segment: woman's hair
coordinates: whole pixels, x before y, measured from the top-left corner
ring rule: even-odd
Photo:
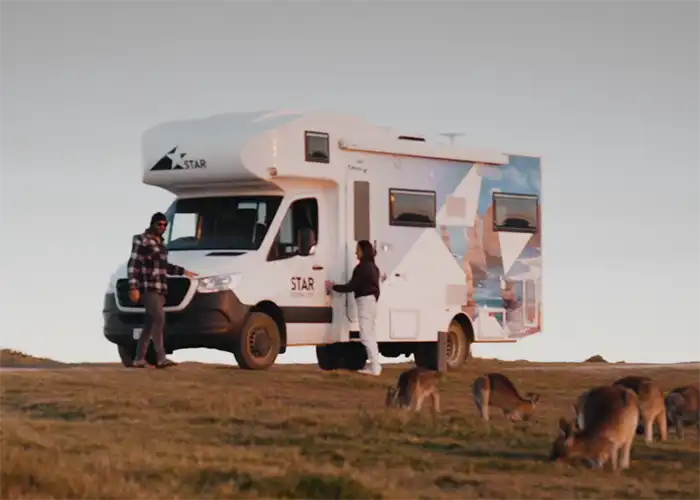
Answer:
[[[367,240],[360,240],[357,244],[360,249],[361,249],[362,253],[362,260],[366,260],[374,262],[375,252],[373,245]]]

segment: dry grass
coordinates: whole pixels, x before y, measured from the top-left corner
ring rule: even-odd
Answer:
[[[9,367],[57,367],[65,364],[51,359],[32,356],[12,349],[0,349],[0,366]]]
[[[647,447],[640,436],[632,451],[632,467],[621,474],[551,463],[546,460],[559,416],[568,414],[573,396],[594,385],[613,381],[622,373],[612,365],[598,369],[572,369],[573,364],[542,370],[537,365],[479,360],[472,360],[467,367],[442,381],[443,414],[433,423],[429,411],[415,417],[399,410],[385,411],[381,406],[386,388],[406,366],[389,366],[379,380],[347,372],[325,373],[312,366],[275,366],[267,372],[250,372],[227,366],[186,364],[167,370],[130,370],[117,367],[70,368],[31,372],[11,371],[1,375],[2,426],[0,434],[1,498],[571,498],[700,498],[698,433],[691,429],[682,443],[672,436],[668,442]],[[479,421],[469,395],[472,378],[489,369],[510,374],[522,392],[535,391],[542,395],[541,409],[533,424],[510,424],[497,417],[489,424]],[[698,380],[697,368],[636,368],[623,373],[649,373],[666,387]]]

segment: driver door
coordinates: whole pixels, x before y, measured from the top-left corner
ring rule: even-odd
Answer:
[[[330,297],[325,293],[324,282],[327,277],[327,268],[324,257],[329,250],[328,239],[323,233],[319,233],[319,213],[323,213],[322,200],[315,196],[299,197],[290,204],[271,247],[267,260],[271,266],[273,280],[277,282],[276,302],[283,311],[287,332],[287,342],[288,346],[311,345],[322,343],[330,336],[333,317]],[[300,231],[311,229],[316,244],[311,246],[310,255],[303,255],[300,251]]]

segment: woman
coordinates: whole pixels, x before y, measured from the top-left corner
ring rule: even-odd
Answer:
[[[356,247],[356,255],[359,262],[354,269],[350,281],[346,284],[336,284],[331,280],[326,281],[326,288],[341,293],[354,292],[358,310],[360,333],[361,340],[367,351],[368,360],[370,368],[361,369],[359,373],[371,374],[376,376],[380,375],[382,369],[379,359],[379,351],[375,333],[376,307],[380,294],[379,284],[380,278],[380,273],[374,261],[375,254],[374,249],[370,242],[366,240],[360,240]]]

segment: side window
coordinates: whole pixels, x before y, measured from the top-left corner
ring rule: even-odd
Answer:
[[[533,195],[525,195],[497,192],[493,192],[493,198],[494,214],[493,225],[494,231],[532,233],[536,233],[538,230],[539,208],[538,197]]]
[[[354,181],[354,194],[353,198],[354,210],[354,237],[356,241],[365,240],[370,240],[371,229],[370,224],[370,184],[366,181]]]
[[[390,225],[397,226],[424,228],[432,228],[436,227],[436,195],[434,191],[409,190],[395,189],[389,189],[389,201]]]
[[[307,131],[306,130],[304,139],[305,141],[305,159],[307,162],[322,163],[329,163],[330,159],[329,134],[321,132]]]
[[[312,229],[316,241],[319,241],[318,226],[318,204],[316,198],[307,198],[294,201],[289,208],[283,220],[277,235],[270,249],[267,260],[271,261],[284,259],[298,255],[298,239],[299,231],[303,229]]]

